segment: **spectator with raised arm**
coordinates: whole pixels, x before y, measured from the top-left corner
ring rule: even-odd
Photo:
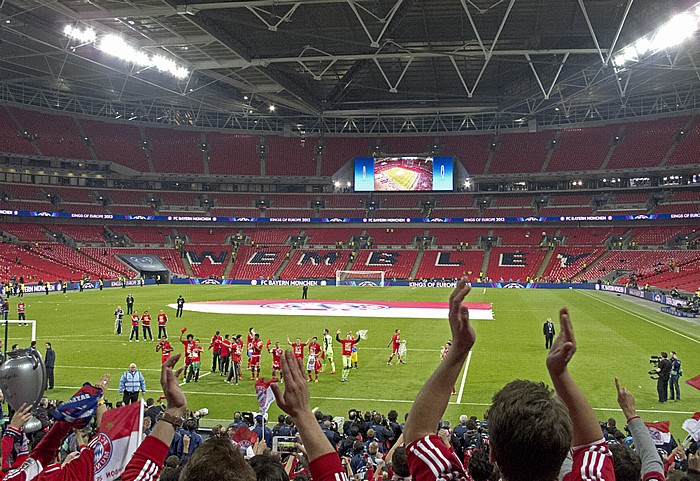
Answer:
[[[627,421],[627,425],[634,442],[637,457],[642,461],[639,465],[627,451],[633,451],[629,447],[619,444],[609,446],[613,454],[615,475],[618,481],[639,480],[647,481],[652,480],[665,481],[663,465],[657,451],[648,429],[636,411],[635,398],[628,390],[620,385],[619,378],[614,378],[617,390],[617,401]],[[633,471],[632,466],[637,467]],[[630,464],[629,460],[633,460]]]

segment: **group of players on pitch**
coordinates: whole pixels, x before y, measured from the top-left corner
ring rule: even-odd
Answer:
[[[283,350],[279,342],[272,343],[269,338],[265,344],[253,327],[248,330],[245,345],[241,334],[233,335],[226,334],[222,336],[220,331],[216,331],[210,342],[208,349],[212,351],[212,362],[211,373],[219,372],[219,376],[226,376],[225,382],[237,385],[242,378],[242,360],[244,348],[247,356],[247,370],[251,372],[249,380],[258,380],[261,372],[261,355],[265,348],[272,357],[272,378],[279,378],[282,383],[281,361]],[[333,338],[326,328],[320,344],[316,336],[307,338],[306,343],[297,338],[293,343],[287,336],[287,341],[297,359],[304,359],[304,350],[307,349],[306,368],[309,382],[318,382],[318,374],[324,371],[324,366],[330,366],[331,374],[336,374],[333,344]],[[185,382],[198,382],[201,369],[201,354],[205,349],[192,333],[185,335],[187,328],[182,328],[179,340],[184,345],[185,373]],[[341,344],[342,366],[341,382],[347,382],[350,370],[357,367],[357,345],[363,337],[355,335],[350,331],[341,339],[339,328],[334,339]],[[400,339],[400,330],[397,328],[387,347],[392,347],[392,352],[386,364],[391,364],[395,356],[401,364],[406,364],[401,354],[406,342]],[[161,363],[165,362],[174,350],[166,335],[161,338],[156,346],[156,352],[161,352]]]

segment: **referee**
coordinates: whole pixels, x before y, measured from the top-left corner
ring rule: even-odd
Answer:
[[[144,378],[137,368],[136,364],[131,363],[128,371],[124,372],[120,379],[119,388],[119,392],[123,394],[123,403],[126,405],[138,401],[139,391],[146,392],[146,386]]]

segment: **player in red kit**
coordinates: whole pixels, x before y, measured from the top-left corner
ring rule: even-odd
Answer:
[[[25,313],[25,303],[21,300],[20,300],[17,305],[17,310],[18,320],[26,320]]]
[[[187,329],[186,327],[182,329],[181,334],[179,340],[184,346],[184,357],[185,371],[186,373],[191,362],[190,353],[195,344],[193,335],[189,334],[186,336],[186,340],[183,340],[183,336]]]
[[[157,338],[160,339],[163,337],[167,339],[167,331],[166,327],[168,320],[167,316],[162,309],[157,317],[158,323],[158,334]]]
[[[242,355],[242,347],[241,335],[235,336],[231,343],[231,367],[229,373],[225,382],[230,383],[233,378],[235,386],[237,385],[240,377],[240,367]]]
[[[306,343],[302,343],[300,338],[297,338],[293,344],[287,335],[288,344],[293,347],[292,348],[296,359],[303,359],[304,355],[304,349],[309,343],[310,338],[307,337]]]
[[[251,380],[258,380],[260,373],[260,366],[261,354],[263,347],[263,343],[260,339],[258,333],[255,333],[253,340],[251,344],[251,349],[252,353],[250,358],[251,366]]]
[[[221,349],[219,362],[219,366],[220,376],[228,374],[230,363],[231,346],[231,342],[229,338],[229,334],[226,334],[223,339],[220,343]]]
[[[401,343],[400,336],[400,329],[396,329],[394,334],[390,342],[386,347],[392,346],[392,353],[388,359],[387,364],[391,364],[391,362],[394,356],[397,356],[400,364],[405,364],[399,352],[400,347]]]
[[[139,342],[139,324],[140,318],[138,315],[138,311],[134,311],[131,318],[132,323],[132,327],[129,340],[131,343],[134,337],[136,338],[136,342]]]
[[[155,350],[157,352],[161,351],[161,364],[165,363],[171,356],[171,352],[174,350],[171,345],[166,336],[157,344]]]
[[[147,310],[145,310],[141,318],[143,333],[144,341],[148,340],[147,339],[147,334],[151,341],[153,341],[152,331],[150,325],[151,321],[151,317]]]
[[[199,377],[200,373],[201,361],[201,353],[205,349],[201,345],[199,339],[195,339],[194,344],[190,348],[189,354],[190,362],[188,374],[185,382],[188,383],[194,378],[194,382],[198,382]],[[188,335],[188,337],[192,335]]]
[[[266,346],[268,351],[272,356],[272,377],[276,379],[278,371],[280,374],[280,380],[281,378],[281,357],[283,353],[283,350],[280,346],[279,342],[276,342],[274,347],[271,349],[271,342],[269,339]]]
[[[336,334],[336,339],[342,346],[342,351],[343,369],[342,373],[341,382],[345,382],[348,380],[348,376],[349,372],[352,367],[352,351],[356,344],[360,342],[360,338],[355,339],[351,331],[348,332],[345,339],[341,340],[339,336],[340,332],[339,328]]]
[[[254,335],[255,333],[254,328],[250,327],[247,335],[246,344],[246,353],[248,357],[248,362],[247,369],[251,371],[251,365],[252,347],[252,343],[254,339]]]
[[[312,341],[308,346],[308,355],[309,353],[307,364],[308,382],[312,382],[312,371],[315,375],[314,382],[318,382],[318,371],[320,367],[320,363],[318,358],[321,353],[321,346],[317,341],[317,337],[313,337]]]
[[[220,365],[221,342],[223,339],[218,330],[217,330],[212,338],[208,349],[213,351],[212,366],[211,373],[214,373]]]

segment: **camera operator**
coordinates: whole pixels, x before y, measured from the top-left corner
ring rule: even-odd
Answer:
[[[657,384],[658,400],[659,403],[663,403],[667,401],[668,397],[668,385],[672,367],[667,352],[663,351],[661,353],[661,358],[658,362],[656,371],[658,374]]]

